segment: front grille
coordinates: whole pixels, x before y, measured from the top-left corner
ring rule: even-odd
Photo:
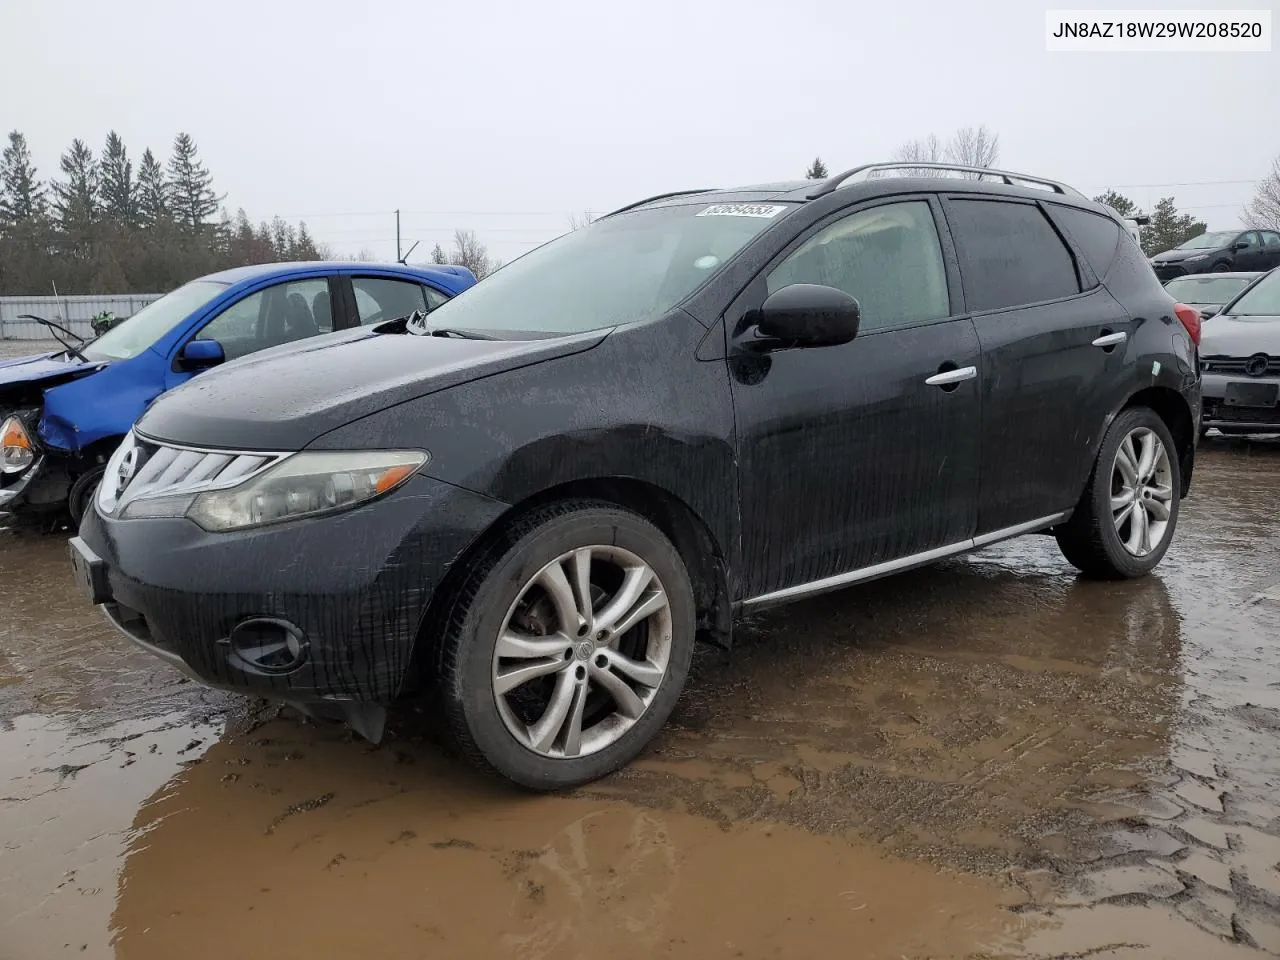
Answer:
[[[1203,408],[1202,419],[1208,421],[1231,423],[1245,423],[1280,424],[1280,407],[1259,408],[1228,405],[1215,401],[1206,401]]]
[[[158,443],[140,437],[131,431],[109,460],[98,493],[98,508],[106,515],[117,513],[133,500],[195,493],[206,490],[233,486],[281,461],[289,454],[194,449]]]
[[[1252,376],[1280,376],[1280,357],[1271,357],[1267,356],[1265,368],[1249,369],[1250,361],[1255,358],[1217,357],[1203,358],[1201,362],[1201,371],[1207,373],[1232,374],[1242,374]]]
[[[1155,273],[1160,280],[1165,281],[1187,274],[1187,269],[1177,265],[1159,264],[1161,265],[1153,265]]]

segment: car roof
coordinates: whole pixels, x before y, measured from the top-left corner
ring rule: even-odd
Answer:
[[[207,275],[203,279],[234,284],[247,281],[286,276],[304,272],[327,271],[332,272],[368,269],[401,274],[414,279],[429,279],[441,281],[450,286],[457,283],[459,279],[471,278],[466,268],[449,265],[420,266],[391,263],[348,261],[299,261],[255,264],[231,268]]]
[[[948,176],[869,176],[864,179],[848,179],[853,171],[829,178],[785,181],[735,187],[678,191],[635,202],[612,212],[609,216],[633,210],[710,203],[756,203],[772,201],[806,203],[835,192],[853,202],[892,193],[921,192],[973,193],[1022,199],[1050,200],[1101,213],[1118,222],[1122,219],[1110,208],[1097,203],[1066,185],[1040,178],[994,170],[984,171],[988,177],[1007,177],[1015,182],[1003,182],[992,179],[964,179]],[[900,168],[909,172],[912,168],[910,164],[871,164],[865,168]],[[969,170],[939,163],[940,172]]]

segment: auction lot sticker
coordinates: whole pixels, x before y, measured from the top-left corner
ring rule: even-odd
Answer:
[[[710,206],[699,212],[696,216],[731,216],[765,218],[772,218],[787,209],[785,205],[776,205],[741,203],[725,203]]]

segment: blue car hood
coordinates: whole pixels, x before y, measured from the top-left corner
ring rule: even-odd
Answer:
[[[74,360],[65,361],[59,358],[64,353],[58,352],[0,361],[0,391],[9,386],[22,385],[38,386],[45,388],[95,373],[106,366],[105,362],[85,362]]]

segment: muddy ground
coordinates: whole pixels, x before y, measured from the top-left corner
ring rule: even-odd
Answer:
[[[1079,581],[1047,537],[1029,537],[973,556],[773,612],[744,623],[732,656],[704,650],[675,718],[651,751],[621,774],[567,796],[532,797],[483,779],[444,756],[416,711],[402,710],[382,747],[196,686],[122,642],[72,589],[63,534],[0,538],[0,959],[60,957],[638,958],[643,957],[1225,957],[1280,954],[1280,660],[1275,653],[1280,614],[1280,440],[1206,440],[1175,545],[1154,577],[1118,585]]]

